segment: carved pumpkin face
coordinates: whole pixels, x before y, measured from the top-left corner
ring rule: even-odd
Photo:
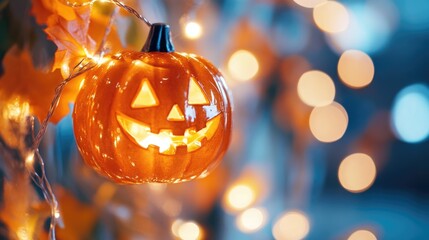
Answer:
[[[231,129],[231,107],[223,78],[217,69],[205,60],[197,56],[173,52],[169,53],[159,52],[132,52],[128,51],[106,58],[104,62],[86,76],[85,82],[76,100],[73,116],[75,133],[78,147],[85,161],[100,173],[121,183],[162,182],[181,182],[205,175],[218,164],[226,150],[229,141]]]

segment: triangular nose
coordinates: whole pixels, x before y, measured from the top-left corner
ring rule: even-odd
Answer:
[[[167,120],[170,121],[184,121],[185,119],[184,115],[177,104],[175,104],[171,109],[168,115]]]

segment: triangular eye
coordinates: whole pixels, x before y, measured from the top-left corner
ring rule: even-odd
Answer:
[[[141,84],[140,89],[138,93],[134,99],[131,106],[133,108],[139,108],[150,107],[159,105],[159,101],[152,87],[147,79],[144,79]]]
[[[199,85],[196,81],[195,78],[191,77],[190,79],[188,101],[189,104],[198,105],[205,105],[209,104],[207,97]]]

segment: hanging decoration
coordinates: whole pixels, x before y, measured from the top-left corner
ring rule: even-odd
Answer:
[[[228,146],[231,130],[231,107],[225,82],[220,72],[207,60],[192,54],[174,52],[174,48],[170,38],[170,28],[165,23],[152,24],[147,41],[141,52],[125,51],[104,57],[96,68],[90,71],[76,100],[73,116],[75,134],[78,147],[86,163],[103,175],[119,183],[133,183],[156,182],[172,183],[186,181],[207,175],[220,161]]]

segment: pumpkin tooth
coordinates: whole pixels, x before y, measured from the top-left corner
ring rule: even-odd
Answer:
[[[180,146],[176,146],[176,154],[186,154],[187,152],[187,145],[178,145]]]
[[[198,150],[201,146],[205,145],[207,141],[211,139],[216,131],[220,122],[220,114],[207,122],[205,127],[197,131],[195,127],[191,127],[185,130],[184,135],[174,135],[172,129],[160,129],[158,133],[151,132],[151,129],[145,124],[137,121],[123,114],[118,112],[117,117],[119,123],[131,138],[140,146],[145,149],[152,147],[158,148],[156,151],[162,154],[169,155],[175,155],[177,152],[177,148],[182,149],[186,148],[188,152],[192,152]]]
[[[170,136],[174,136],[171,130],[169,129],[162,129],[159,131],[159,135]]]

